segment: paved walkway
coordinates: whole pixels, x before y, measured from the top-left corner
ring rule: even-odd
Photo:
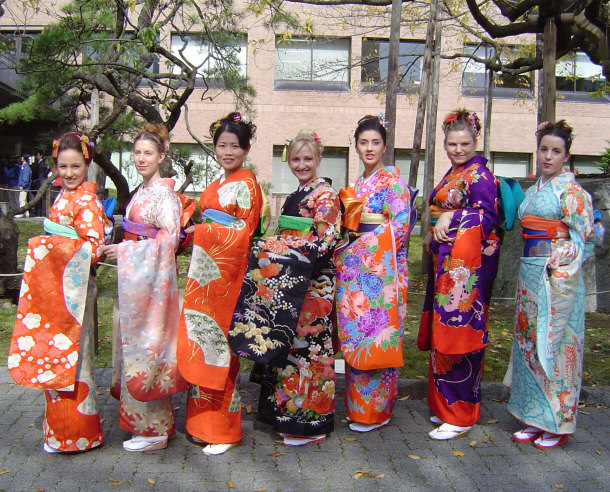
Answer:
[[[513,443],[509,435],[520,427],[506,412],[504,402],[484,400],[481,422],[475,426],[468,437],[446,443],[429,440],[427,433],[433,427],[428,422],[429,413],[425,400],[417,399],[422,384],[401,381],[400,397],[390,426],[367,434],[352,433],[347,427],[342,398],[338,398],[336,430],[326,442],[299,448],[283,447],[268,426],[254,421],[257,386],[245,382],[243,391],[244,439],[242,445],[221,456],[206,457],[186,440],[184,434],[184,394],[175,397],[179,426],[177,435],[166,450],[146,453],[125,453],[120,444],[128,435],[117,426],[117,403],[107,392],[111,372],[107,369],[98,371],[98,398],[106,440],[102,448],[81,454],[69,455],[50,455],[43,452],[41,426],[44,405],[42,392],[14,385],[6,369],[0,369],[0,490],[15,491],[251,491],[332,491],[486,490],[535,491],[548,490],[587,491],[610,490],[610,409],[588,405],[580,410],[578,431],[563,447],[548,451],[537,450],[533,445]],[[343,376],[338,376],[338,392],[343,394]],[[489,395],[496,393],[493,385],[487,385]],[[607,396],[607,390],[601,389],[602,399]]]

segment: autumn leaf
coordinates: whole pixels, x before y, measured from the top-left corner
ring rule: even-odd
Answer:
[[[422,458],[421,457],[417,455],[412,454],[408,454],[407,456],[412,459],[414,460],[418,460]]]
[[[382,478],[386,475],[382,474],[376,474],[371,472],[367,470],[360,470],[359,472],[358,470],[354,476],[355,479],[358,479],[362,477],[367,478]]]
[[[101,418],[100,420],[100,424],[103,424],[104,423],[106,419],[105,418]]]
[[[496,419],[491,419],[487,421],[487,424],[494,424],[498,422],[498,421],[497,417]]]
[[[148,478],[147,481],[152,484],[156,484],[156,481],[154,479]]]
[[[463,457],[464,455],[464,453],[460,451],[453,451],[453,454],[457,457]]]
[[[344,439],[347,441],[352,442],[356,442],[357,440],[357,439],[352,437],[348,437]]]
[[[596,454],[601,455],[602,453],[603,452],[599,449],[596,449]]]
[[[107,479],[111,482],[111,486],[115,486],[120,485],[126,483],[125,481],[120,481],[111,477],[110,477]]]
[[[285,453],[279,452],[276,452],[268,454],[268,456],[275,457],[277,457],[285,455]]]
[[[231,480],[230,482],[227,482],[227,486],[229,489],[233,489],[234,488],[234,484]]]
[[[555,486],[557,489],[563,489],[564,487],[565,486],[561,483],[556,483]]]
[[[410,399],[412,397],[409,395],[404,396],[397,399],[400,401],[402,401]]]
[[[266,487],[262,487],[262,488],[257,489],[253,492],[266,492],[267,490],[267,488]]]
[[[477,444],[477,441],[476,440],[472,440],[471,442],[470,440],[469,446],[474,448]]]
[[[32,423],[27,426],[29,427],[34,427],[34,425],[36,424]],[[581,413],[583,413],[582,411]]]
[[[0,475],[6,474],[11,472],[11,469],[7,469],[0,471]]]
[[[38,492],[45,492],[45,488],[43,487],[39,487],[35,490]]]
[[[246,411],[248,414],[252,413],[252,406],[250,404],[246,404],[245,407]]]

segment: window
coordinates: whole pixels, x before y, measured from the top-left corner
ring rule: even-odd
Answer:
[[[318,170],[318,176],[332,179],[332,187],[336,190],[347,187],[347,176],[348,152],[347,148],[337,147],[325,147],[323,153],[322,161]],[[281,160],[284,146],[274,146],[272,164],[272,193],[292,193],[297,189],[299,184],[297,179],[292,173],[287,163]]]
[[[571,154],[571,159],[573,159],[574,166],[579,174],[599,174],[603,173],[603,171],[596,162],[601,162],[601,157],[598,155],[579,155]]]
[[[532,79],[530,74],[521,74],[517,75],[500,72],[494,73],[494,81],[493,92],[494,96],[500,96],[513,97],[518,94],[525,95],[531,95],[532,85]],[[464,66],[462,81],[462,88],[464,92],[473,95],[481,95],[484,93],[486,81],[486,68],[484,64],[468,58]],[[488,59],[496,55],[495,48],[488,46],[471,46],[464,46],[464,51],[482,59]],[[505,47],[499,55],[500,62],[505,64],[520,56],[518,47]]]
[[[582,93],[589,93],[597,91],[603,87],[605,83],[605,79],[602,75],[602,70],[601,66],[593,64],[585,53],[581,52],[574,52],[563,57],[557,62],[555,71],[556,75],[557,91],[561,91],[564,95]]]
[[[222,169],[216,160],[212,144],[210,144],[207,151],[201,148],[200,144],[177,144],[170,147],[173,169],[177,171],[176,182],[176,190],[185,180],[185,168],[192,160],[193,166],[191,171],[193,183],[187,189],[199,190],[204,189],[215,180],[222,175]]]
[[[491,158],[490,169],[498,176],[514,178],[519,177],[526,177],[529,173],[531,157],[531,154],[527,153],[495,152],[491,152]]]
[[[389,41],[380,39],[363,39],[362,48],[362,62],[361,79],[363,90],[372,92],[385,89],[387,80],[388,72]],[[404,93],[418,89],[420,84],[423,65],[423,56],[425,43],[416,41],[400,41],[398,65],[399,73],[399,91]]]
[[[17,55],[17,60],[28,56],[33,40],[39,33],[38,31],[30,31],[26,32],[0,32],[0,52],[4,51],[8,54],[13,56]]]
[[[196,68],[198,73],[198,79],[205,79],[208,83],[212,81],[211,85],[224,86],[224,80],[237,77],[246,78],[247,56],[247,40],[244,34],[234,34],[216,39],[206,39],[203,34],[172,34],[171,39],[171,53]],[[175,64],[172,68],[172,73],[181,74],[181,68]]]
[[[276,39],[274,69],[275,79],[274,88],[281,90],[309,90],[338,91],[349,92],[350,38],[343,38],[285,39],[281,36]]]

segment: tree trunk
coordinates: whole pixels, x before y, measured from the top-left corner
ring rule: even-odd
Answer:
[[[543,58],[542,81],[543,88],[542,101],[541,122],[547,121],[554,122],[556,117],[555,104],[556,106],[556,84],[555,71],[556,55],[557,27],[554,17],[548,16],[545,20],[543,39]]]
[[[431,72],[432,56],[435,33],[436,15],[438,0],[431,0],[430,7],[430,12],[427,30],[426,42],[424,56],[424,65],[422,73],[420,87],[415,127],[409,178],[409,186],[414,187],[416,186],[421,148],[421,144],[423,133],[426,103],[428,94],[429,80]]]
[[[487,69],[486,70],[485,106],[484,113],[484,123],[483,136],[484,156],[488,161],[489,164],[491,162],[490,139],[490,135],[493,97],[494,71]]]
[[[0,274],[13,274],[17,273],[17,249],[19,232],[16,224],[0,211]],[[21,280],[21,276],[0,276],[0,298],[10,299],[16,303],[18,298]]]
[[[383,158],[386,165],[393,165],[395,158],[395,148],[396,116],[396,103],[398,87],[398,64],[400,33],[400,27],[402,0],[392,0],[391,22],[390,33],[386,95],[385,118],[389,123],[389,128],[387,128],[387,148]]]
[[[117,193],[117,202],[116,213],[122,213],[129,202],[130,197],[129,186],[126,178],[112,163],[109,156],[103,152],[95,151],[93,158],[95,161],[115,185]]]

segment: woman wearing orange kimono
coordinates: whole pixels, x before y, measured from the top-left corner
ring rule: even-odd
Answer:
[[[165,449],[169,438],[176,430],[171,395],[186,388],[186,384],[178,372],[176,352],[179,306],[175,252],[179,242],[181,209],[181,201],[174,191],[174,180],[160,177],[160,166],[166,155],[169,144],[167,130],[161,125],[145,125],[134,141],[134,159],[136,168],[143,180],[127,207],[122,226],[125,232],[124,242],[104,247],[108,258],[117,260],[119,321],[114,338],[113,364],[114,368],[112,393],[119,401],[119,426],[134,436],[123,443],[124,450],[133,452]]]
[[[450,113],[445,119],[442,127],[445,134],[444,147],[452,166],[430,195],[429,202],[433,226],[424,239],[423,246],[432,258],[433,268],[430,269],[418,339],[418,348],[430,351],[428,393],[428,405],[434,414],[430,420],[438,426],[428,434],[434,440],[448,440],[465,435],[480,416],[483,359],[488,335],[488,310],[493,284],[498,268],[499,242],[494,230],[497,223],[497,182],[495,176],[486,166],[486,159],[476,155],[476,140],[480,130],[479,118],[465,109]]]
[[[49,453],[86,451],[100,446],[104,440],[99,416],[96,405],[92,359],[93,318],[97,288],[94,274],[90,276],[90,266],[101,259],[104,240],[105,226],[111,226],[95,193],[96,185],[85,180],[94,149],[87,137],[79,133],[67,133],[53,143],[53,154],[63,186],[43,225],[49,235],[32,237],[28,243],[16,322],[9,352],[8,365],[12,378],[20,385],[45,390],[46,407],[43,425],[44,439],[43,450]]]
[[[218,162],[224,171],[223,175],[207,187],[200,199],[203,223],[187,229],[186,233],[194,233],[193,251],[188,273],[185,296],[178,337],[178,360],[180,372],[191,385],[187,402],[186,427],[190,441],[202,446],[204,455],[222,454],[242,439],[240,394],[237,380],[239,373],[239,357],[231,351],[227,338],[235,306],[247,265],[250,242],[258,228],[263,196],[254,174],[243,167],[243,161],[249,151],[256,127],[248,122],[238,113],[232,113],[211,125],[210,129]]]
[[[346,381],[345,402],[352,431],[367,432],[388,424],[397,398],[398,384],[398,368],[403,365],[402,352],[402,339],[405,323],[408,279],[406,250],[411,224],[411,195],[409,187],[405,184],[394,167],[384,167],[382,157],[386,147],[386,130],[382,119],[367,115],[359,121],[355,134],[356,149],[364,165],[364,173],[353,185],[339,193],[346,209],[344,224],[349,230],[349,244],[335,251],[335,260],[337,267],[337,309],[339,336],[346,365]]]

